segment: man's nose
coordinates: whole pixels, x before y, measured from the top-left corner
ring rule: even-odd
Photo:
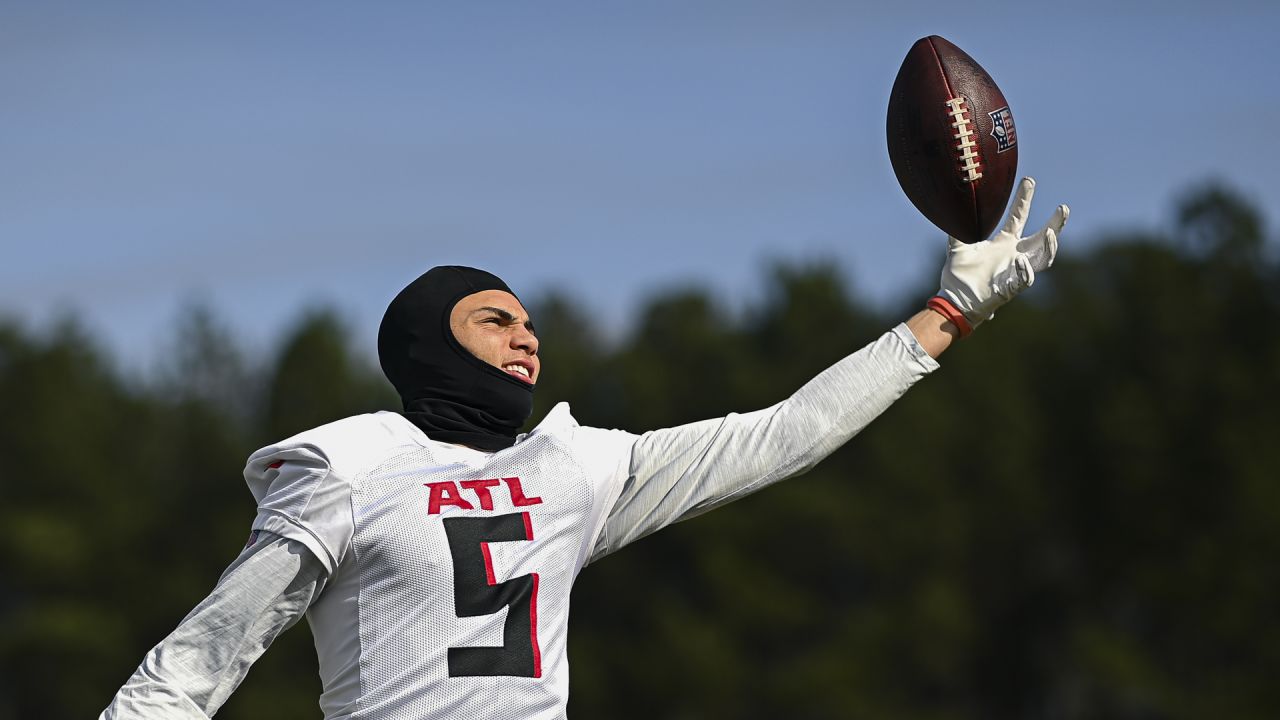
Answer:
[[[532,355],[536,354],[539,346],[538,338],[530,331],[521,325],[517,330],[512,339],[512,347],[516,349],[520,349],[525,351]]]

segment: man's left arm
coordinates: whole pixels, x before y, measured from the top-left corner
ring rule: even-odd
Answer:
[[[593,557],[604,555],[679,520],[689,518],[807,470],[853,436],[938,365],[903,323],[877,340],[820,373],[789,398],[769,408],[645,433],[632,447],[629,476],[607,520]]]
[[[672,523],[696,515],[807,470],[849,440],[919,380],[938,367],[935,359],[955,341],[994,315],[995,310],[1034,282],[1035,272],[1049,268],[1056,253],[1057,239],[1069,211],[1060,205],[1044,229],[1028,237],[1021,237],[1035,184],[1028,178],[1020,184],[1005,225],[991,240],[968,245],[950,241],[939,292],[923,310],[867,346],[828,368],[783,402],[766,409],[646,433],[633,445],[628,478],[608,517],[592,555],[595,559]]]

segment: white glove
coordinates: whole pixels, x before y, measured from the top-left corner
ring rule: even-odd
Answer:
[[[1065,205],[1059,205],[1045,227],[1029,237],[1021,237],[1028,215],[1035,185],[1034,179],[1026,177],[1019,183],[1008,217],[998,233],[990,239],[970,245],[949,237],[947,258],[942,272],[940,292],[927,304],[958,325],[962,336],[967,335],[976,326],[994,316],[996,309],[1033,284],[1036,272],[1045,270],[1052,265],[1056,254],[1058,237],[1069,216],[1069,208]]]

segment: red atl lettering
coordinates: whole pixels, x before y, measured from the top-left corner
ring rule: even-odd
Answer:
[[[474,505],[463,497],[462,489],[473,492],[482,510],[491,511],[495,509],[491,489],[505,483],[513,507],[520,507],[540,504],[544,501],[539,497],[526,497],[518,476],[509,478],[469,480],[458,483],[451,481],[424,483],[430,490],[428,514],[439,514],[443,506],[452,505],[464,510],[474,510]]]

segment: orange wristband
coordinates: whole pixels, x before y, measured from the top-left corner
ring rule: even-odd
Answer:
[[[958,309],[948,300],[941,295],[930,298],[926,304],[927,308],[936,312],[954,324],[959,331],[961,338],[967,337],[973,330],[972,326]]]

